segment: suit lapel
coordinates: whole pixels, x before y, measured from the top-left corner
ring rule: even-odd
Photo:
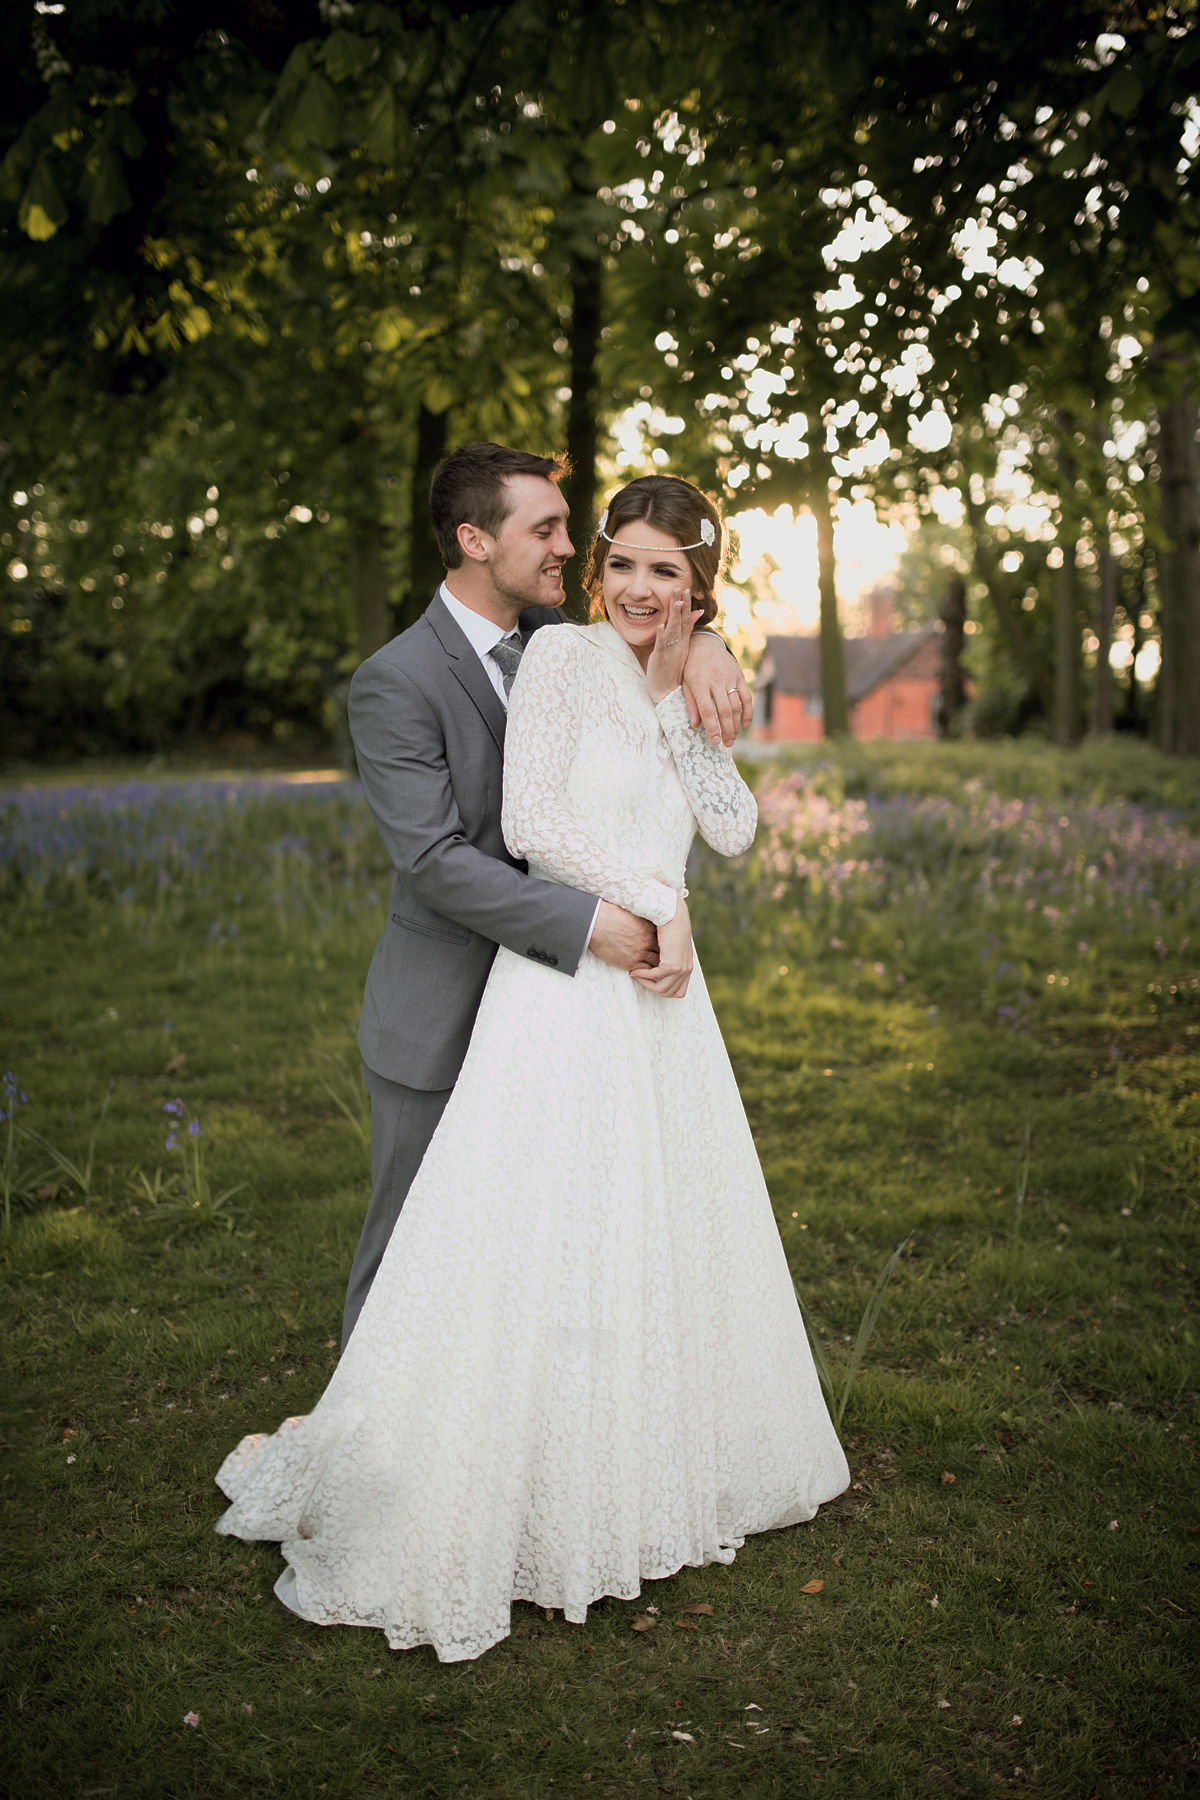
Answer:
[[[424,616],[431,625],[445,652],[452,672],[483,717],[499,749],[503,752],[506,723],[506,712],[487,676],[475,651],[439,597],[435,597]]]

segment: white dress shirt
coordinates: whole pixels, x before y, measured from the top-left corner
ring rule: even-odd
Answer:
[[[466,606],[454,596],[443,581],[439,589],[439,596],[475,651],[499,699],[507,712],[507,698],[500,666],[488,652],[503,639],[510,636],[520,645],[519,631],[506,632],[503,628]]]
[[[502,672],[498,663],[489,653],[495,644],[509,636],[519,641],[518,631],[507,632],[500,626],[466,606],[454,596],[443,581],[439,589],[438,595],[474,650],[498,697],[507,712],[508,698],[504,688]],[[598,899],[584,948],[585,955],[595,926],[601,903]]]

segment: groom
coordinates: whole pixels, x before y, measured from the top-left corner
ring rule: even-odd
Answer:
[[[559,482],[566,462],[480,442],[463,448],[438,465],[431,488],[433,523],[448,574],[421,620],[359,666],[350,685],[350,727],[366,797],[396,874],[385,929],[369,967],[358,1039],[372,1111],[372,1198],[350,1275],[343,1325],[343,1348],[353,1331],[408,1191],[457,1078],[498,943],[571,979],[587,951],[623,970],[658,961],[654,926],[597,897],[531,875],[506,849],[501,832],[501,789],[507,700],[523,650],[535,630],[560,621],[563,564],[573,553]],[[713,740],[733,743],[753,704],[738,666],[718,636],[695,633],[683,685],[694,725],[701,721]]]

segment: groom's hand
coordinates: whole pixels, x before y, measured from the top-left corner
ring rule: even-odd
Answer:
[[[753,716],[753,699],[737,661],[719,636],[712,632],[694,631],[691,640],[682,685],[692,727],[702,726],[713,744],[723,743],[731,748],[743,726],[749,727]]]
[[[644,919],[608,902],[601,901],[588,948],[606,963],[626,971],[647,965],[656,965],[658,961],[658,937],[654,926]]]

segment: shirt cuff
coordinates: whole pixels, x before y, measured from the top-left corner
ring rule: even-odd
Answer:
[[[581,966],[584,958],[590,945],[590,941],[597,921],[602,899],[597,899],[595,907],[577,967]]]

